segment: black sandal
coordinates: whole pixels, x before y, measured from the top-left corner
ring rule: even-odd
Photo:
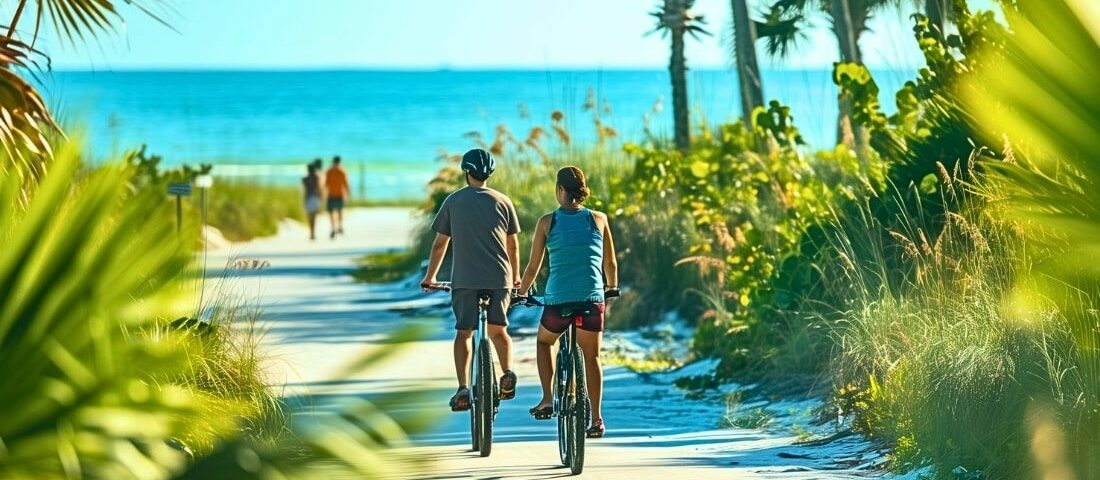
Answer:
[[[586,431],[587,438],[601,438],[604,436],[606,429],[602,418],[596,420]]]
[[[516,394],[516,388],[518,381],[516,374],[510,370],[506,370],[499,380],[500,390],[499,397],[503,400],[509,400],[514,398]]]
[[[530,409],[529,411],[532,416],[537,420],[545,420],[550,419],[553,415],[554,409],[552,405],[547,405],[540,408],[537,406]]]
[[[454,396],[451,397],[450,402],[450,407],[453,412],[468,411],[470,407],[471,402],[469,389],[465,387],[460,387]]]

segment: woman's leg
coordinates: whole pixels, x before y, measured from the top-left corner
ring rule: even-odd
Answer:
[[[317,213],[308,213],[309,226],[310,230],[310,240],[315,239],[315,231],[316,219]]]
[[[592,405],[593,421],[602,419],[602,390],[603,382],[602,367],[600,363],[600,349],[602,337],[602,332],[595,332],[577,329],[577,342],[581,349],[585,362],[586,382]]]
[[[536,355],[539,377],[542,389],[542,398],[536,408],[545,406],[549,406],[553,404],[552,395],[552,383],[554,371],[554,362],[552,348],[560,335],[547,330],[544,326],[540,325],[537,340]]]

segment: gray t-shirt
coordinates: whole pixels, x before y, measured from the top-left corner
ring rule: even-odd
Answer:
[[[453,249],[453,267],[451,279],[453,288],[486,289],[512,288],[512,274],[506,251],[506,235],[517,234],[520,230],[518,218],[511,200],[505,195],[493,189],[468,186],[451,194],[444,202],[431,227],[435,232],[451,237]]]

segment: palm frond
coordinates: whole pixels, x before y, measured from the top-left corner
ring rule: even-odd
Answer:
[[[758,39],[765,39],[765,52],[770,56],[781,59],[788,58],[791,52],[798,44],[806,39],[806,16],[800,13],[785,14],[777,10],[772,10],[763,21],[755,22]]]
[[[1081,414],[1069,413],[1059,427],[1064,429],[1068,465],[1057,465],[1060,470],[1086,479],[1100,475],[1100,418],[1093,407],[1100,401],[1100,333],[1097,329],[1095,292],[1100,291],[1100,265],[1095,260],[1100,251],[1100,158],[1100,97],[1095,86],[1100,73],[1100,4],[1086,0],[1045,0],[1041,2],[1016,2],[1015,9],[1006,8],[1004,13],[1012,32],[1002,35],[1003,51],[990,44],[984,58],[988,63],[963,86],[963,101],[990,139],[1010,138],[1013,162],[988,162],[999,189],[1008,193],[1009,211],[1028,226],[1030,237],[1051,247],[1050,259],[1026,268],[1015,298],[1046,298],[1055,301],[1074,344],[1075,369],[1082,377]],[[1046,476],[1053,468],[1036,458],[1038,467],[1047,467]]]
[[[14,171],[0,172],[0,201],[6,213],[0,219],[0,235],[6,240],[0,252],[0,372],[0,408],[6,413],[0,429],[4,447],[0,460],[0,477],[49,478],[144,478],[165,474],[182,463],[182,456],[163,442],[194,412],[189,395],[170,386],[154,387],[144,381],[149,375],[179,369],[179,352],[166,343],[158,345],[127,339],[126,328],[139,328],[156,320],[144,309],[160,304],[189,260],[189,252],[173,239],[173,225],[161,209],[160,192],[134,193],[128,186],[129,173],[125,167],[105,167],[89,174],[81,174],[79,148],[72,141],[59,148],[49,175],[27,189]]]
[[[699,38],[699,35],[711,35],[703,26],[706,22],[704,16],[695,14],[690,10],[694,5],[694,0],[665,0],[659,8],[649,13],[655,18],[656,24],[653,30],[649,31],[646,35],[661,31],[663,37],[670,32],[680,32],[689,34],[694,38]]]

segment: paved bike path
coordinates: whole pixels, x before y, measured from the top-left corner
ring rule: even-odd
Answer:
[[[404,247],[415,222],[409,210],[393,208],[349,210],[346,221],[347,237],[309,242],[301,225],[286,224],[277,236],[257,240],[210,253],[209,264],[214,272],[233,259],[257,260],[265,266],[258,270],[227,269],[230,286],[219,286],[257,297],[263,309],[264,349],[271,358],[271,383],[285,385],[285,395],[313,395],[319,405],[330,394],[370,395],[408,389],[428,389],[424,402],[406,405],[403,414],[421,414],[424,410],[441,412],[432,431],[414,437],[416,445],[405,452],[424,454],[435,460],[430,471],[419,471],[403,478],[461,479],[472,478],[556,478],[570,474],[558,461],[554,421],[534,421],[526,411],[539,397],[534,359],[535,310],[520,312],[514,317],[515,366],[521,382],[516,399],[503,403],[495,425],[493,454],[485,459],[469,451],[468,414],[446,413],[446,402],[454,389],[451,353],[451,319],[447,318],[446,294],[425,295],[403,284],[371,285],[357,284],[348,276],[355,259],[372,250]],[[754,430],[714,429],[726,406],[688,400],[663,376],[641,377],[621,367],[606,368],[605,418],[609,429],[607,438],[588,441],[584,478],[677,479],[735,478],[864,478],[867,472],[836,470],[836,458],[858,455],[863,445],[842,441],[820,450],[791,447],[794,438]],[[333,378],[347,362],[380,345],[394,329],[413,322],[434,326],[434,332],[427,338],[409,345],[391,360],[367,372],[346,378]]]

